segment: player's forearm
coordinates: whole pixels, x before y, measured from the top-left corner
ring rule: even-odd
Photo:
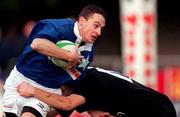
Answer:
[[[64,50],[57,47],[56,44],[55,44],[50,41],[46,39],[37,38],[35,39],[34,39],[31,45],[31,48],[36,51],[40,53],[45,55],[50,56],[61,59],[67,60],[71,57],[69,57],[69,52]]]
[[[72,109],[73,108],[74,108],[72,104],[72,103],[71,99],[67,98],[67,97],[55,94],[48,92],[45,91],[38,88],[34,87],[32,94],[34,97],[46,103],[52,107],[55,108],[62,110],[66,110],[67,111]]]

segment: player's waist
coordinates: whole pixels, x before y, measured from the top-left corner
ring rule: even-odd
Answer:
[[[32,85],[41,89],[47,90],[53,93],[56,93],[61,94],[62,93],[60,87],[61,86],[54,88],[45,86],[38,82],[37,82],[34,80],[28,77],[27,77],[17,70],[16,66],[15,66],[12,72],[13,72],[14,76],[19,76],[15,78],[17,79],[15,80],[19,80],[20,82],[24,81],[28,82]]]

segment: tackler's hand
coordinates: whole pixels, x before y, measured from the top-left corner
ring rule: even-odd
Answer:
[[[21,96],[28,97],[32,97],[33,95],[33,91],[34,87],[28,83],[23,81],[22,83],[17,86],[17,90]]]

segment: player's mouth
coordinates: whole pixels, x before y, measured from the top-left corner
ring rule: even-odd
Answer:
[[[98,37],[93,35],[92,37],[93,39],[94,40]]]

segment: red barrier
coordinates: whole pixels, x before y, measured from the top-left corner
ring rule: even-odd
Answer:
[[[180,67],[164,67],[166,68],[161,68],[158,73],[158,91],[159,91],[165,94],[171,98],[171,99],[176,101],[180,100]]]

